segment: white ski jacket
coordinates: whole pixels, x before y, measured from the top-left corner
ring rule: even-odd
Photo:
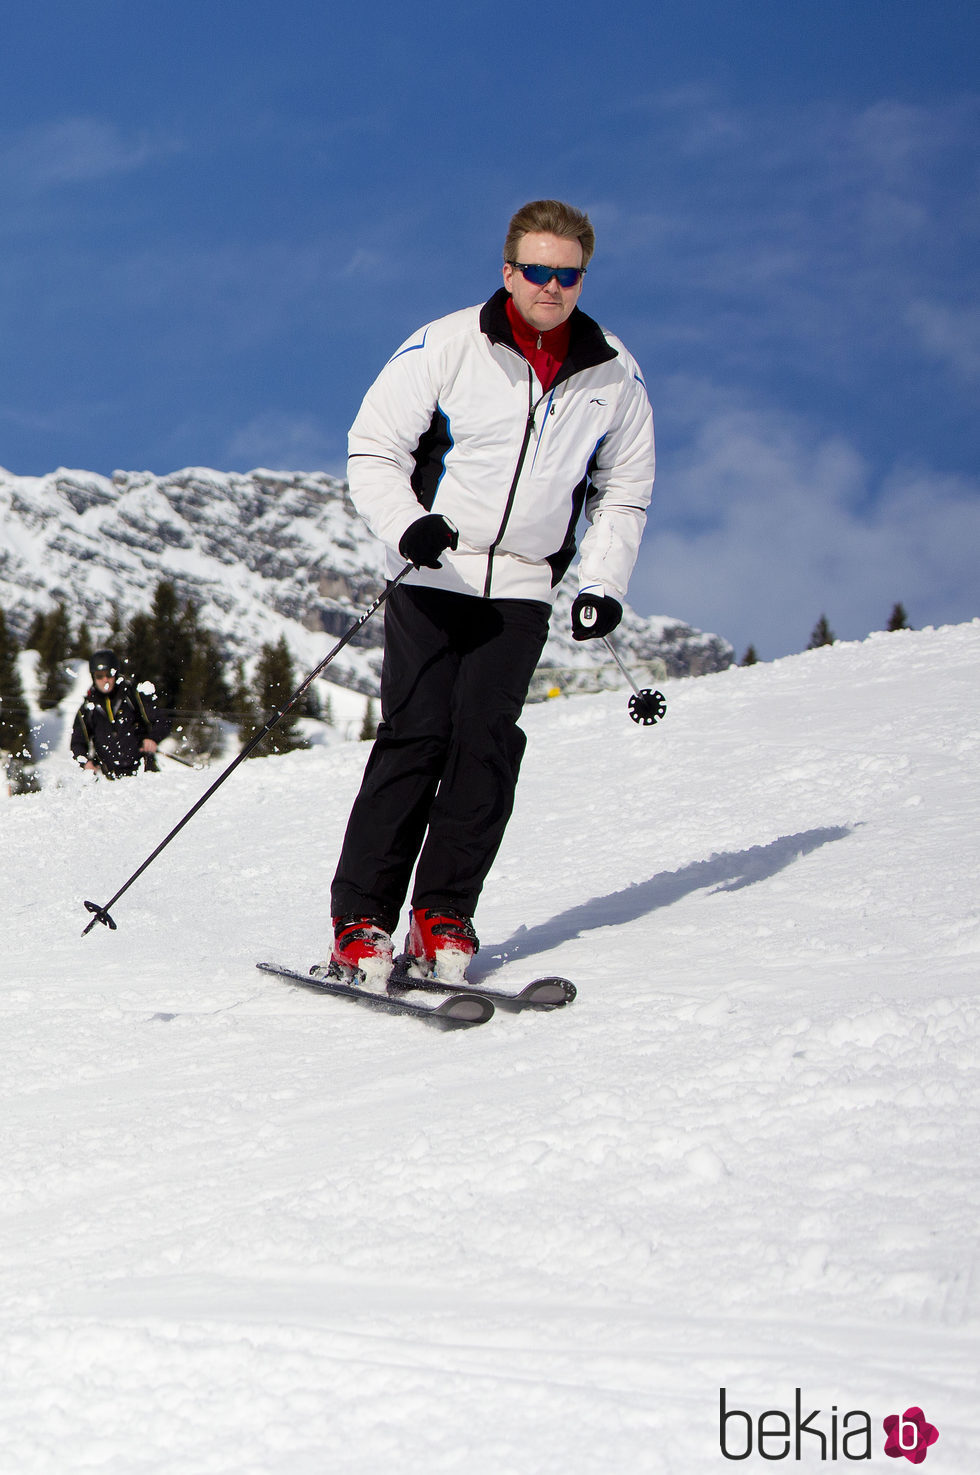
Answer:
[[[572,312],[570,350],[553,386],[546,392],[515,344],[506,312],[507,293],[501,288],[485,306],[463,309],[424,327],[397,351],[368,391],[350,432],[348,472],[352,500],[360,515],[389,549],[389,572],[393,575],[405,565],[396,548],[406,529],[428,510],[443,514],[459,528],[459,549],[441,554],[442,570],[414,569],[405,582],[486,597],[535,599],[550,602],[576,551],[575,528],[583,508],[590,525],[582,539],[579,586],[623,600],[636,558],[652,491],[655,464],[652,410],[637,365],[622,343],[577,309]]]

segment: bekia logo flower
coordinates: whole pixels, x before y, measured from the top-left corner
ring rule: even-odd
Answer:
[[[888,1437],[885,1446],[885,1453],[894,1458],[903,1456],[914,1464],[920,1464],[926,1459],[928,1448],[936,1442],[939,1436],[936,1427],[927,1422],[921,1407],[910,1407],[901,1415],[893,1414],[884,1419],[883,1426]]]

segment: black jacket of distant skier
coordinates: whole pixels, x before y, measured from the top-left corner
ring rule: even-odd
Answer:
[[[149,738],[158,743],[169,733],[171,724],[155,705],[153,688],[148,682],[138,686],[123,678],[117,678],[113,690],[103,695],[93,684],[75,716],[71,738],[71,752],[81,767],[94,760],[107,777],[114,778],[136,774],[144,759],[147,769],[156,769],[155,759],[140,749],[144,739]]]

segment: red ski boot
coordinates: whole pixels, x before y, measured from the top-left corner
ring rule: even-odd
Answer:
[[[457,986],[465,982],[465,971],[473,955],[478,951],[479,943],[470,917],[449,909],[439,908],[413,909],[406,948],[410,964],[426,975],[433,975],[452,986]]]
[[[335,941],[328,971],[352,984],[365,984],[372,989],[382,989],[386,987],[392,967],[394,949],[391,937],[373,917],[356,917],[333,918]]]

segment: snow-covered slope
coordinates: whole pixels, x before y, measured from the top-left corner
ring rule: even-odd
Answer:
[[[65,778],[0,805],[4,1075],[0,1135],[0,1466],[16,1474],[429,1475],[699,1475],[729,1468],[719,1442],[719,1390],[755,1423],[765,1410],[820,1410],[791,1465],[815,1471],[870,1448],[872,1468],[889,1469],[882,1419],[918,1405],[940,1433],[927,1459],[938,1475],[974,1475],[977,1458],[980,935],[976,702],[980,624],[886,636],[667,686],[668,717],[652,730],[632,725],[621,692],[534,706],[518,808],[477,918],[484,944],[474,972],[502,965],[513,980],[558,971],[579,983],[579,1000],[563,1013],[496,1017],[482,1029],[448,1034],[293,990],[253,969],[263,956],[307,964],[326,948],[328,881],[367,747],[351,744],[242,765],[114,908],[119,931],[82,935],[85,897],[105,902],[215,777],[176,768],[116,785]],[[732,1421],[729,1451],[744,1451],[747,1421]],[[741,1468],[771,1468],[755,1449]]]

